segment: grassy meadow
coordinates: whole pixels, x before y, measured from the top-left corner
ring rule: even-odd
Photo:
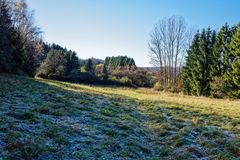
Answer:
[[[239,159],[240,155],[240,100],[227,100],[188,96],[180,94],[157,92],[150,89],[142,88],[137,89],[131,88],[108,87],[83,85],[40,79],[34,79],[0,73],[0,159],[103,159],[148,159],[152,160],[157,159]]]

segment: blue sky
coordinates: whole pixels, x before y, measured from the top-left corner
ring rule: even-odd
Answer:
[[[103,59],[107,56],[126,55],[134,58],[138,66],[152,66],[149,64],[148,51],[148,45],[149,35],[155,23],[160,19],[174,15],[183,16],[186,20],[189,26],[199,29],[210,26],[214,29],[219,29],[226,21],[231,25],[240,22],[240,0],[27,0],[30,9],[35,10],[35,22],[41,27],[43,32],[44,40],[51,43],[56,43],[73,50],[77,52],[80,58],[85,58],[94,57]]]

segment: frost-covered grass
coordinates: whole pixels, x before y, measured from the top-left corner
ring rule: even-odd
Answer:
[[[149,89],[136,89],[112,87],[91,86],[74,84],[40,79],[33,79],[5,74],[0,74],[0,158],[7,159],[232,159],[240,157],[240,101],[218,100],[209,98],[184,96],[185,95],[156,92]]]

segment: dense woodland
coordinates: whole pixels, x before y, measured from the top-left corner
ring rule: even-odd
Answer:
[[[210,27],[197,32],[193,37],[183,17],[172,17],[160,21],[155,25],[150,37],[149,48],[151,61],[157,69],[151,70],[137,67],[133,58],[125,56],[108,57],[104,60],[93,58],[85,60],[80,59],[77,53],[56,44],[50,44],[43,42],[40,28],[33,23],[33,13],[28,8],[25,0],[0,0],[0,72],[17,74],[34,77],[35,76],[49,79],[53,79],[78,83],[87,83],[111,85],[123,85],[135,87],[153,87],[158,90],[162,90],[176,92],[184,92],[185,94],[201,96],[210,96],[220,98],[228,97],[233,98],[240,98],[240,25],[236,25],[231,27],[226,23],[219,31],[212,30]]]
[[[210,28],[204,29],[200,32],[198,31],[195,35],[192,44],[187,52],[186,63],[182,70],[182,78],[184,86],[184,91],[186,94],[195,95],[210,96],[221,98],[226,97],[236,98],[240,98],[240,25],[238,25],[231,27],[227,24],[225,24],[218,33]]]

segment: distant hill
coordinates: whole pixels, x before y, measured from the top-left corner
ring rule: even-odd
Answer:
[[[139,69],[144,70],[150,72],[158,72],[159,70],[159,68],[157,67],[138,67]],[[180,69],[180,68],[178,68],[177,70],[179,73]]]
[[[139,69],[144,70],[150,72],[157,72],[159,68],[157,67],[138,67]]]

